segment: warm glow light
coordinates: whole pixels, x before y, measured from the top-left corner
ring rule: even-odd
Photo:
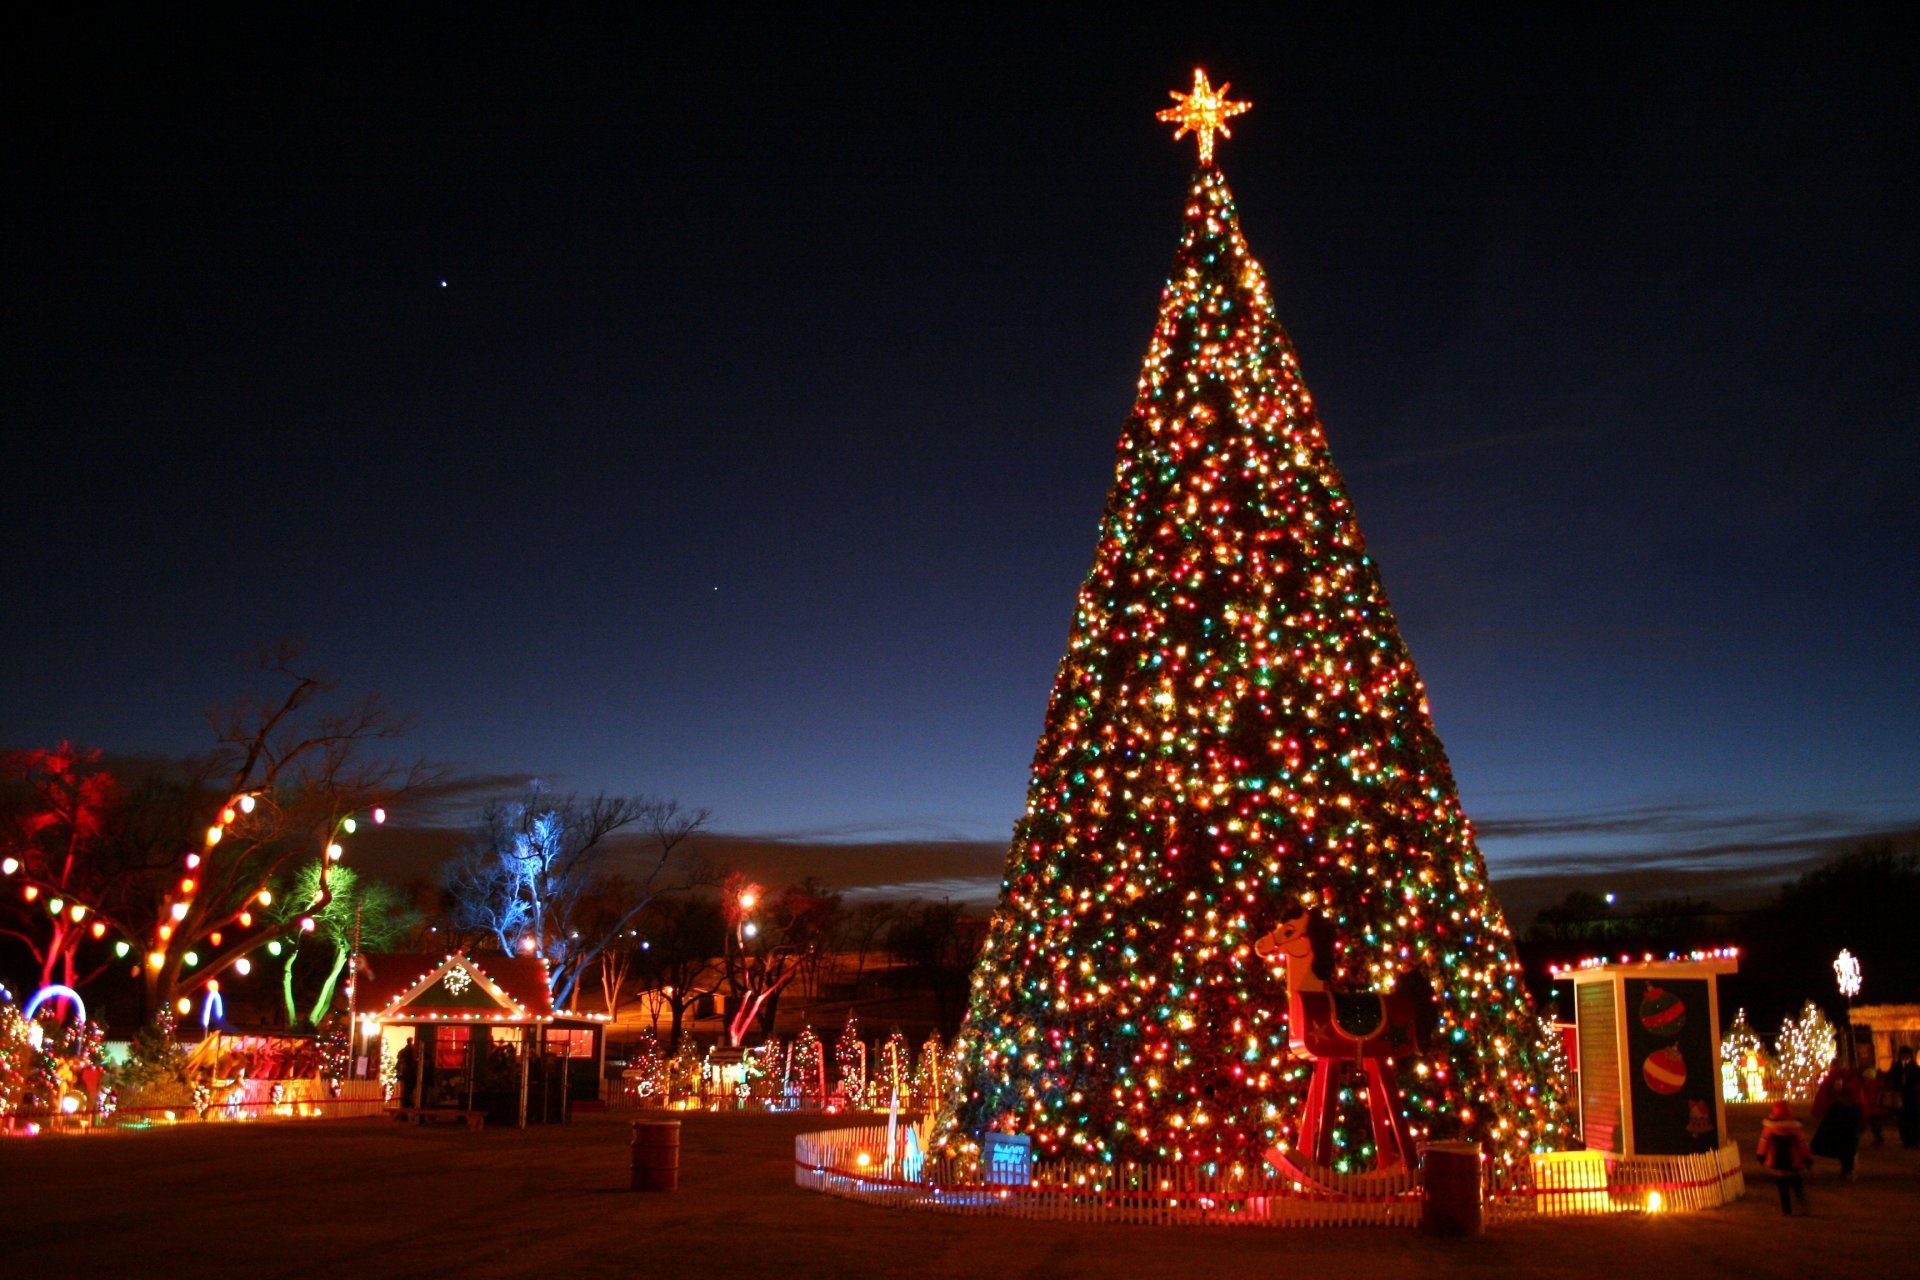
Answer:
[[[1850,1000],[1859,994],[1862,984],[1862,970],[1858,960],[1848,949],[1842,949],[1833,964],[1839,991]]]
[[[313,932],[316,926],[316,922],[312,916],[302,916],[299,921],[299,927],[302,932]]]
[[[740,907],[744,910],[752,910],[757,902],[757,897],[755,893],[748,891],[741,894],[739,898]]]
[[[218,844],[222,838],[224,834],[223,828],[217,825],[208,829],[206,836],[206,843],[210,846]]]
[[[102,938],[107,931],[107,927],[105,923],[101,921],[96,921],[91,927],[92,936],[96,939]],[[124,955],[124,951],[120,953]]]
[[[176,922],[183,920],[190,908],[186,902],[174,903],[170,909],[171,918]]]
[[[240,797],[239,802],[239,806],[242,812],[251,814],[254,810],[256,805],[256,800],[253,795],[247,794]]]
[[[84,905],[76,904],[71,907],[69,912],[70,918],[77,923],[83,920],[87,913],[87,909]]]
[[[185,865],[190,870],[194,870],[198,868],[202,861],[201,856],[197,853],[188,853],[185,858]]]
[[[26,901],[36,901],[40,892],[38,887],[33,885],[27,885],[23,891],[23,895]]]
[[[1214,132],[1231,137],[1224,121],[1249,109],[1250,102],[1229,102],[1225,97],[1230,85],[1225,82],[1216,90],[1211,87],[1203,69],[1195,68],[1192,95],[1169,91],[1178,105],[1158,112],[1157,119],[1178,125],[1173,138],[1177,141],[1191,131],[1199,144],[1199,158],[1203,165],[1212,164]]]
[[[229,807],[223,810],[221,821],[224,824],[230,824],[236,820],[236,813],[234,808]]]
[[[237,918],[237,923],[243,927],[250,927],[252,923],[252,917],[250,911],[241,911]]]
[[[266,906],[272,905],[273,897],[271,891],[263,887],[256,895],[256,899],[259,905]]]
[[[176,1008],[177,1012],[183,1015],[190,1013],[191,1009],[191,1002],[189,998],[182,997],[176,1001]]]
[[[326,852],[327,856],[330,860],[337,861],[343,856],[344,850],[340,844],[336,843],[330,843],[327,847]]]

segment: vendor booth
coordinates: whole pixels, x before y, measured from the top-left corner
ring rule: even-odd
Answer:
[[[576,1104],[601,1105],[606,1016],[554,1010],[545,958],[455,954],[443,957],[390,953],[363,955],[355,992],[362,1037],[378,1040],[380,1073],[390,1108],[404,1118],[458,1117],[473,1125],[487,1121],[520,1125],[566,1121]]]

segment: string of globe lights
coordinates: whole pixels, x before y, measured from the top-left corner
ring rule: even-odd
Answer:
[[[157,974],[167,966],[171,951],[204,886],[201,877],[212,853],[232,828],[259,807],[260,794],[246,791],[230,797],[203,836],[201,848],[183,854],[184,875],[161,897],[161,909],[143,965]],[[70,887],[36,876],[18,856],[0,858],[0,877],[16,880],[27,903],[43,900],[54,921],[69,927],[85,927],[94,940],[104,940],[110,932],[122,935],[113,943],[115,957],[123,960],[131,956],[137,931],[94,902],[81,900]],[[312,934],[318,925],[315,916],[332,899],[328,872],[345,856],[345,840],[359,830],[360,816],[351,812],[333,820],[321,851],[319,885],[313,898],[288,930]],[[249,976],[253,963],[246,953],[261,940],[255,938],[202,968],[199,951],[190,946],[179,956],[185,969],[198,971],[187,976],[185,990],[204,987],[212,1005],[220,990],[218,974],[230,967],[239,977]],[[230,916],[211,922],[204,936],[212,947],[223,947],[228,927],[253,928],[255,908],[266,909],[275,899],[270,885],[263,882],[241,899]],[[282,955],[283,944],[276,936],[265,941],[270,955]],[[374,807],[366,815],[376,825],[385,823],[385,808]],[[178,1013],[191,1012],[191,998],[183,995],[175,1002]],[[138,978],[144,966],[136,962],[131,973]]]

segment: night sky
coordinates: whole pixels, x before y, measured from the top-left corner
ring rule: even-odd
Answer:
[[[556,21],[536,10],[453,7],[341,23],[184,9],[24,39],[6,84],[3,563],[0,746],[88,742],[118,754],[188,754],[209,746],[205,709],[248,687],[247,651],[290,635],[347,690],[376,688],[419,717],[407,747],[477,776],[670,795],[711,809],[722,832],[780,840],[976,840],[970,872],[996,883],[1175,240],[1194,149],[1153,118],[1199,64],[1254,105],[1219,151],[1384,577],[1496,877],[1674,868],[1765,878],[1829,842],[1920,828],[1920,364],[1916,352],[1917,119],[1912,23],[1735,8],[1346,16],[1122,20],[1094,11],[865,17],[820,8],[774,23],[708,5],[711,19]]]

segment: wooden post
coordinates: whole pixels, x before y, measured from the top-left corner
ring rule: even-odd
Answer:
[[[527,1126],[530,1062],[532,1046],[532,1027],[523,1027],[520,1043],[521,1075],[520,1081],[518,1126],[524,1130]]]

